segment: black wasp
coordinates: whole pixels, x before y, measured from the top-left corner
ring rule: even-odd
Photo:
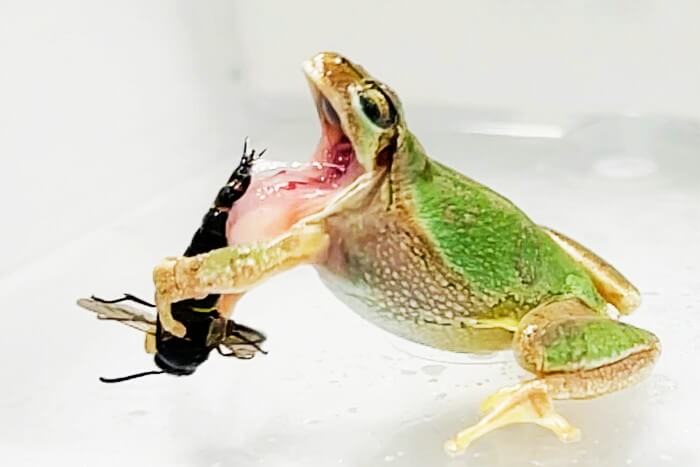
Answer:
[[[260,332],[221,316],[216,307],[221,295],[212,294],[202,298],[185,300],[171,304],[173,317],[187,327],[187,335],[181,339],[164,330],[157,315],[131,306],[123,302],[133,302],[155,309],[155,304],[126,293],[122,298],[107,300],[93,296],[89,299],[78,299],[79,305],[96,313],[100,319],[119,321],[146,334],[146,347],[148,352],[155,353],[154,360],[160,370],[149,371],[118,378],[99,378],[104,382],[119,382],[151,374],[165,373],[179,376],[190,375],[207,359],[211,351],[215,349],[223,356],[245,359],[252,358],[257,351],[265,353],[260,346],[266,337]],[[251,183],[253,165],[266,151],[248,150],[248,139],[244,143],[242,159],[224,186],[220,189],[212,205],[204,217],[183,256],[193,256],[227,246],[226,225],[231,207],[245,194]]]

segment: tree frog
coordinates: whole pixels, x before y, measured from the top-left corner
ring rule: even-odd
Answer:
[[[216,307],[222,315],[229,316],[236,299],[272,275],[301,264],[313,264],[325,284],[343,302],[367,320],[396,335],[431,347],[458,352],[481,352],[512,348],[518,363],[534,375],[531,379],[487,397],[481,407],[485,417],[446,442],[447,452],[458,453],[487,432],[512,423],[531,422],[552,430],[562,441],[575,440],[580,432],[553,408],[552,399],[586,399],[621,390],[639,381],[649,372],[661,352],[658,338],[650,332],[619,321],[607,309],[610,303],[624,316],[640,305],[640,293],[622,274],[587,248],[563,234],[536,224],[509,200],[481,184],[431,158],[408,128],[401,103],[395,92],[359,66],[337,53],[323,52],[303,64],[320,119],[321,139],[309,162],[256,173],[246,194],[231,207],[226,228],[228,246],[195,256],[167,258],[154,268],[157,311],[165,329],[178,337],[186,336],[187,328],[172,317],[171,303],[212,294],[223,294]]]

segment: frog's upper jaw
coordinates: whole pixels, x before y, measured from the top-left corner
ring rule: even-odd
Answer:
[[[363,68],[335,52],[321,52],[304,63],[304,70],[320,115],[325,135],[341,134],[351,143],[358,161],[367,173],[382,170],[390,164],[397,146],[397,139],[403,127],[403,116],[400,102],[397,96],[388,86],[375,80]],[[336,130],[329,132],[329,127]]]

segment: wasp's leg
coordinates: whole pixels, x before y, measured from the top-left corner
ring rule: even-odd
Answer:
[[[577,300],[567,300],[539,306],[523,318],[514,336],[514,349],[520,365],[535,374],[536,378],[498,392],[485,400],[481,407],[486,414],[480,422],[458,434],[446,444],[446,450],[454,454],[462,452],[472,441],[489,432],[505,425],[524,422],[535,423],[551,430],[563,441],[577,440],[579,432],[554,410],[552,399],[583,399],[596,397],[625,388],[643,379],[652,367],[661,351],[657,336],[648,331],[599,315]]]
[[[145,336],[144,346],[144,350],[149,354],[155,354],[157,351],[157,340],[155,335],[153,334],[148,334],[148,332]]]
[[[172,318],[171,303],[187,299],[203,297],[210,294],[241,294],[272,275],[300,264],[313,262],[326,251],[328,244],[328,236],[319,225],[313,224],[294,228],[287,233],[268,242],[231,246],[190,257],[170,258],[163,261],[154,270],[154,280],[156,291],[156,301],[159,317],[165,330],[178,337],[184,337],[186,333],[186,326]]]

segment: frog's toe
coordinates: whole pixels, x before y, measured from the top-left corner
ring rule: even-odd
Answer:
[[[506,399],[519,389],[519,385],[508,387],[499,389],[498,391],[490,395],[480,404],[479,409],[482,415],[484,415],[491,411],[493,408]]]
[[[445,443],[445,451],[452,456],[462,454],[472,442],[486,434],[499,428],[516,423],[535,423],[554,432],[561,441],[566,442],[577,441],[580,437],[580,431],[569,423],[565,418],[555,411],[545,382],[537,379],[522,383],[514,387],[501,390],[485,400],[480,408],[488,412],[478,423],[460,432]]]

